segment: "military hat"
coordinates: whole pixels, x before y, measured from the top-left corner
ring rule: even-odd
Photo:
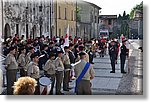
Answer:
[[[9,50],[10,51],[14,50],[16,48],[14,47],[10,47]]]
[[[39,54],[38,53],[35,53],[31,54],[30,58],[32,59],[36,57],[39,57]]]
[[[87,54],[83,52],[82,52],[79,53],[80,58],[82,56]]]
[[[59,53],[57,54],[61,53],[64,53],[62,50],[57,52]]]
[[[84,50],[85,47],[83,46],[79,46],[79,50],[81,51]]]
[[[79,47],[80,46],[76,45],[74,47],[75,49]]]
[[[54,56],[55,56],[55,55],[52,51],[49,55],[50,58]]]
[[[30,50],[34,49],[35,48],[31,46],[29,49]]]
[[[69,46],[70,47],[74,46],[74,44],[70,43]]]
[[[20,51],[22,51],[26,48],[23,46],[21,48],[20,46]]]

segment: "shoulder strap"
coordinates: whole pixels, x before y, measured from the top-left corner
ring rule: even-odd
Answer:
[[[87,62],[84,68],[79,76],[76,81],[75,93],[76,91],[77,93],[77,84],[79,84],[79,83],[82,79],[85,74],[90,66],[90,64],[91,63]]]
[[[90,66],[90,63],[87,62],[84,68],[79,76],[76,81],[77,81],[78,84],[82,79],[85,74]]]

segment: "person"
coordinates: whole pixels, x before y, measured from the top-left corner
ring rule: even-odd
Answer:
[[[55,77],[56,72],[55,69],[56,71],[55,62],[54,64],[55,55],[52,51],[49,56],[49,59],[46,63],[44,67],[44,70],[47,77],[49,77],[52,82],[51,87],[50,93],[48,94],[52,95],[53,94],[53,90],[55,83],[55,79],[56,75]]]
[[[63,87],[64,92],[65,91],[69,91],[69,87],[70,73],[71,65],[69,57],[69,48],[70,47],[66,46],[64,48],[65,53],[63,57],[63,62],[65,70],[64,69],[64,74]]]
[[[28,76],[35,79],[38,83],[40,76],[39,66],[38,68],[39,57],[37,53],[33,53],[31,56],[31,61],[27,66],[27,76]],[[35,94],[39,94],[39,83],[36,87]]]
[[[89,62],[89,57],[88,53],[85,52],[85,48],[82,44],[80,47],[79,45],[79,53],[82,52],[84,52],[86,55],[85,61],[88,62]]]
[[[109,52],[111,63],[112,71],[109,72],[111,73],[115,73],[115,64],[116,58],[116,54],[117,50],[116,52],[117,48],[115,44],[115,41],[111,41],[110,45],[109,46]]]
[[[13,94],[16,95],[33,95],[35,91],[35,87],[37,86],[37,81],[34,79],[30,77],[21,77],[15,82],[14,83],[13,89],[14,88]]]
[[[116,42],[117,51],[116,49],[116,63],[117,65],[118,53],[119,55],[120,44],[118,40]]]
[[[91,45],[90,48],[88,49],[90,49],[88,53],[89,55],[89,62],[92,64],[94,64],[93,60],[94,56],[93,51]]]
[[[126,61],[126,56],[128,56],[128,49],[126,47],[126,41],[124,41],[126,40],[122,41],[123,45],[122,43],[120,56],[121,66],[121,73],[126,73],[124,69],[125,59]]]
[[[43,55],[45,55],[39,59],[39,66],[40,70],[43,70],[43,67],[49,58],[49,56],[47,52],[48,50],[48,45],[46,43],[43,47],[43,49],[41,53]]]
[[[73,51],[74,46],[75,45],[71,43],[70,45],[69,43],[69,55],[70,63],[73,64],[75,63],[75,58],[76,58]],[[75,78],[74,77],[74,70],[72,69],[69,71],[70,75],[69,81],[70,79],[69,83],[70,82],[72,82],[71,79]]]
[[[79,47],[80,46],[76,45],[74,47],[75,51],[74,49],[75,61],[76,63],[78,59],[79,50]]]
[[[80,82],[76,84],[77,92],[76,90],[78,96],[79,95],[91,95],[92,93],[91,89],[91,85],[90,80],[92,80],[94,77],[94,72],[95,74],[93,67],[90,65],[88,69],[82,78]],[[75,77],[78,78],[83,70],[87,63],[85,60],[86,58],[86,54],[84,52],[80,52],[79,54],[80,58],[80,62],[73,67],[75,67],[74,71],[75,69]]]
[[[5,65],[6,63],[6,70],[7,84],[7,93],[8,95],[12,95],[13,94],[13,90],[12,87],[14,83],[16,80],[17,71],[18,67],[18,63],[17,62],[14,55],[15,55],[16,52],[15,47],[10,47],[9,49],[9,53],[6,58]]]
[[[62,59],[63,55],[63,51],[58,51],[58,56],[55,61],[56,71],[56,95],[61,95],[65,94],[61,92],[61,87],[63,79],[63,77],[64,67]]]
[[[26,56],[25,58],[27,66],[31,61],[31,56],[35,51],[34,52],[34,47],[31,47],[30,46],[29,51]]]
[[[26,68],[26,63],[25,59],[26,53],[26,49],[24,47],[19,50],[21,50],[21,54],[19,56],[18,61],[18,65],[20,68],[20,75],[21,77],[26,76],[27,73]]]

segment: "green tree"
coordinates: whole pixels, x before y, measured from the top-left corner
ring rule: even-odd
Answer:
[[[134,19],[134,18],[136,11],[136,10],[140,10],[143,15],[143,1],[138,5],[137,5],[134,7],[132,9],[130,13],[130,19]]]

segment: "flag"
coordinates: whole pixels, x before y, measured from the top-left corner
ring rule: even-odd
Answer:
[[[68,26],[65,38],[64,46],[69,46],[69,24]]]

